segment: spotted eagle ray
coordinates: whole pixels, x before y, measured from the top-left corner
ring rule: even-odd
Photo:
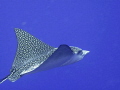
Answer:
[[[89,51],[85,50],[83,50],[80,48],[72,46],[67,46],[69,45],[63,44],[61,45],[57,48],[52,47],[38,39],[26,32],[21,29],[15,28],[15,32],[17,37],[18,43],[18,47],[17,51],[12,67],[10,71],[10,74],[4,78],[0,80],[0,84],[1,83],[8,79],[9,80],[12,82],[14,82],[20,78],[22,76],[29,73],[33,73],[48,70],[57,67],[58,67],[71,64],[77,62],[83,58]]]

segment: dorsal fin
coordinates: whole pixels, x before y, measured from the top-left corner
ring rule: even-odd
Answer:
[[[26,32],[21,29],[15,28],[15,32],[17,37],[18,43],[18,47],[15,59],[13,63],[11,71],[15,69],[19,69],[19,67],[27,62],[36,56],[37,56],[44,53],[49,51],[50,50],[55,48],[53,47],[52,47],[46,44],[33,36]]]

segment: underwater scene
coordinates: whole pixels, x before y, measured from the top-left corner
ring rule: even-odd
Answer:
[[[119,55],[120,47],[120,0],[33,0],[1,0],[0,3],[0,58],[0,90],[120,90],[120,53]]]

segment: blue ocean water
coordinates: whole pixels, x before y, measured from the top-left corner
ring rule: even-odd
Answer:
[[[119,55],[120,47],[120,4],[119,0],[1,0],[0,3],[0,78],[2,78],[9,74],[10,69],[12,65],[16,53],[17,47],[17,41],[16,36],[14,32],[14,28],[20,28],[26,31],[48,44],[52,46],[57,47],[61,44],[66,44],[72,46],[76,46],[86,50],[89,50],[90,52],[85,58],[77,63],[70,65],[53,69],[46,71],[33,74],[26,75],[21,78],[13,83],[8,80],[1,84],[0,85],[0,90],[120,90],[120,53]]]

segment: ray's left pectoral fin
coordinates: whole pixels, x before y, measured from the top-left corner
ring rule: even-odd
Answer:
[[[18,43],[18,48],[16,54],[15,59],[13,63],[12,68],[11,70],[18,69],[20,68],[22,64],[27,62],[30,60],[28,59],[39,55],[44,53],[45,52],[49,51],[50,50],[55,48],[53,47],[48,45],[35,37],[25,31],[21,29],[15,28],[15,31]]]

